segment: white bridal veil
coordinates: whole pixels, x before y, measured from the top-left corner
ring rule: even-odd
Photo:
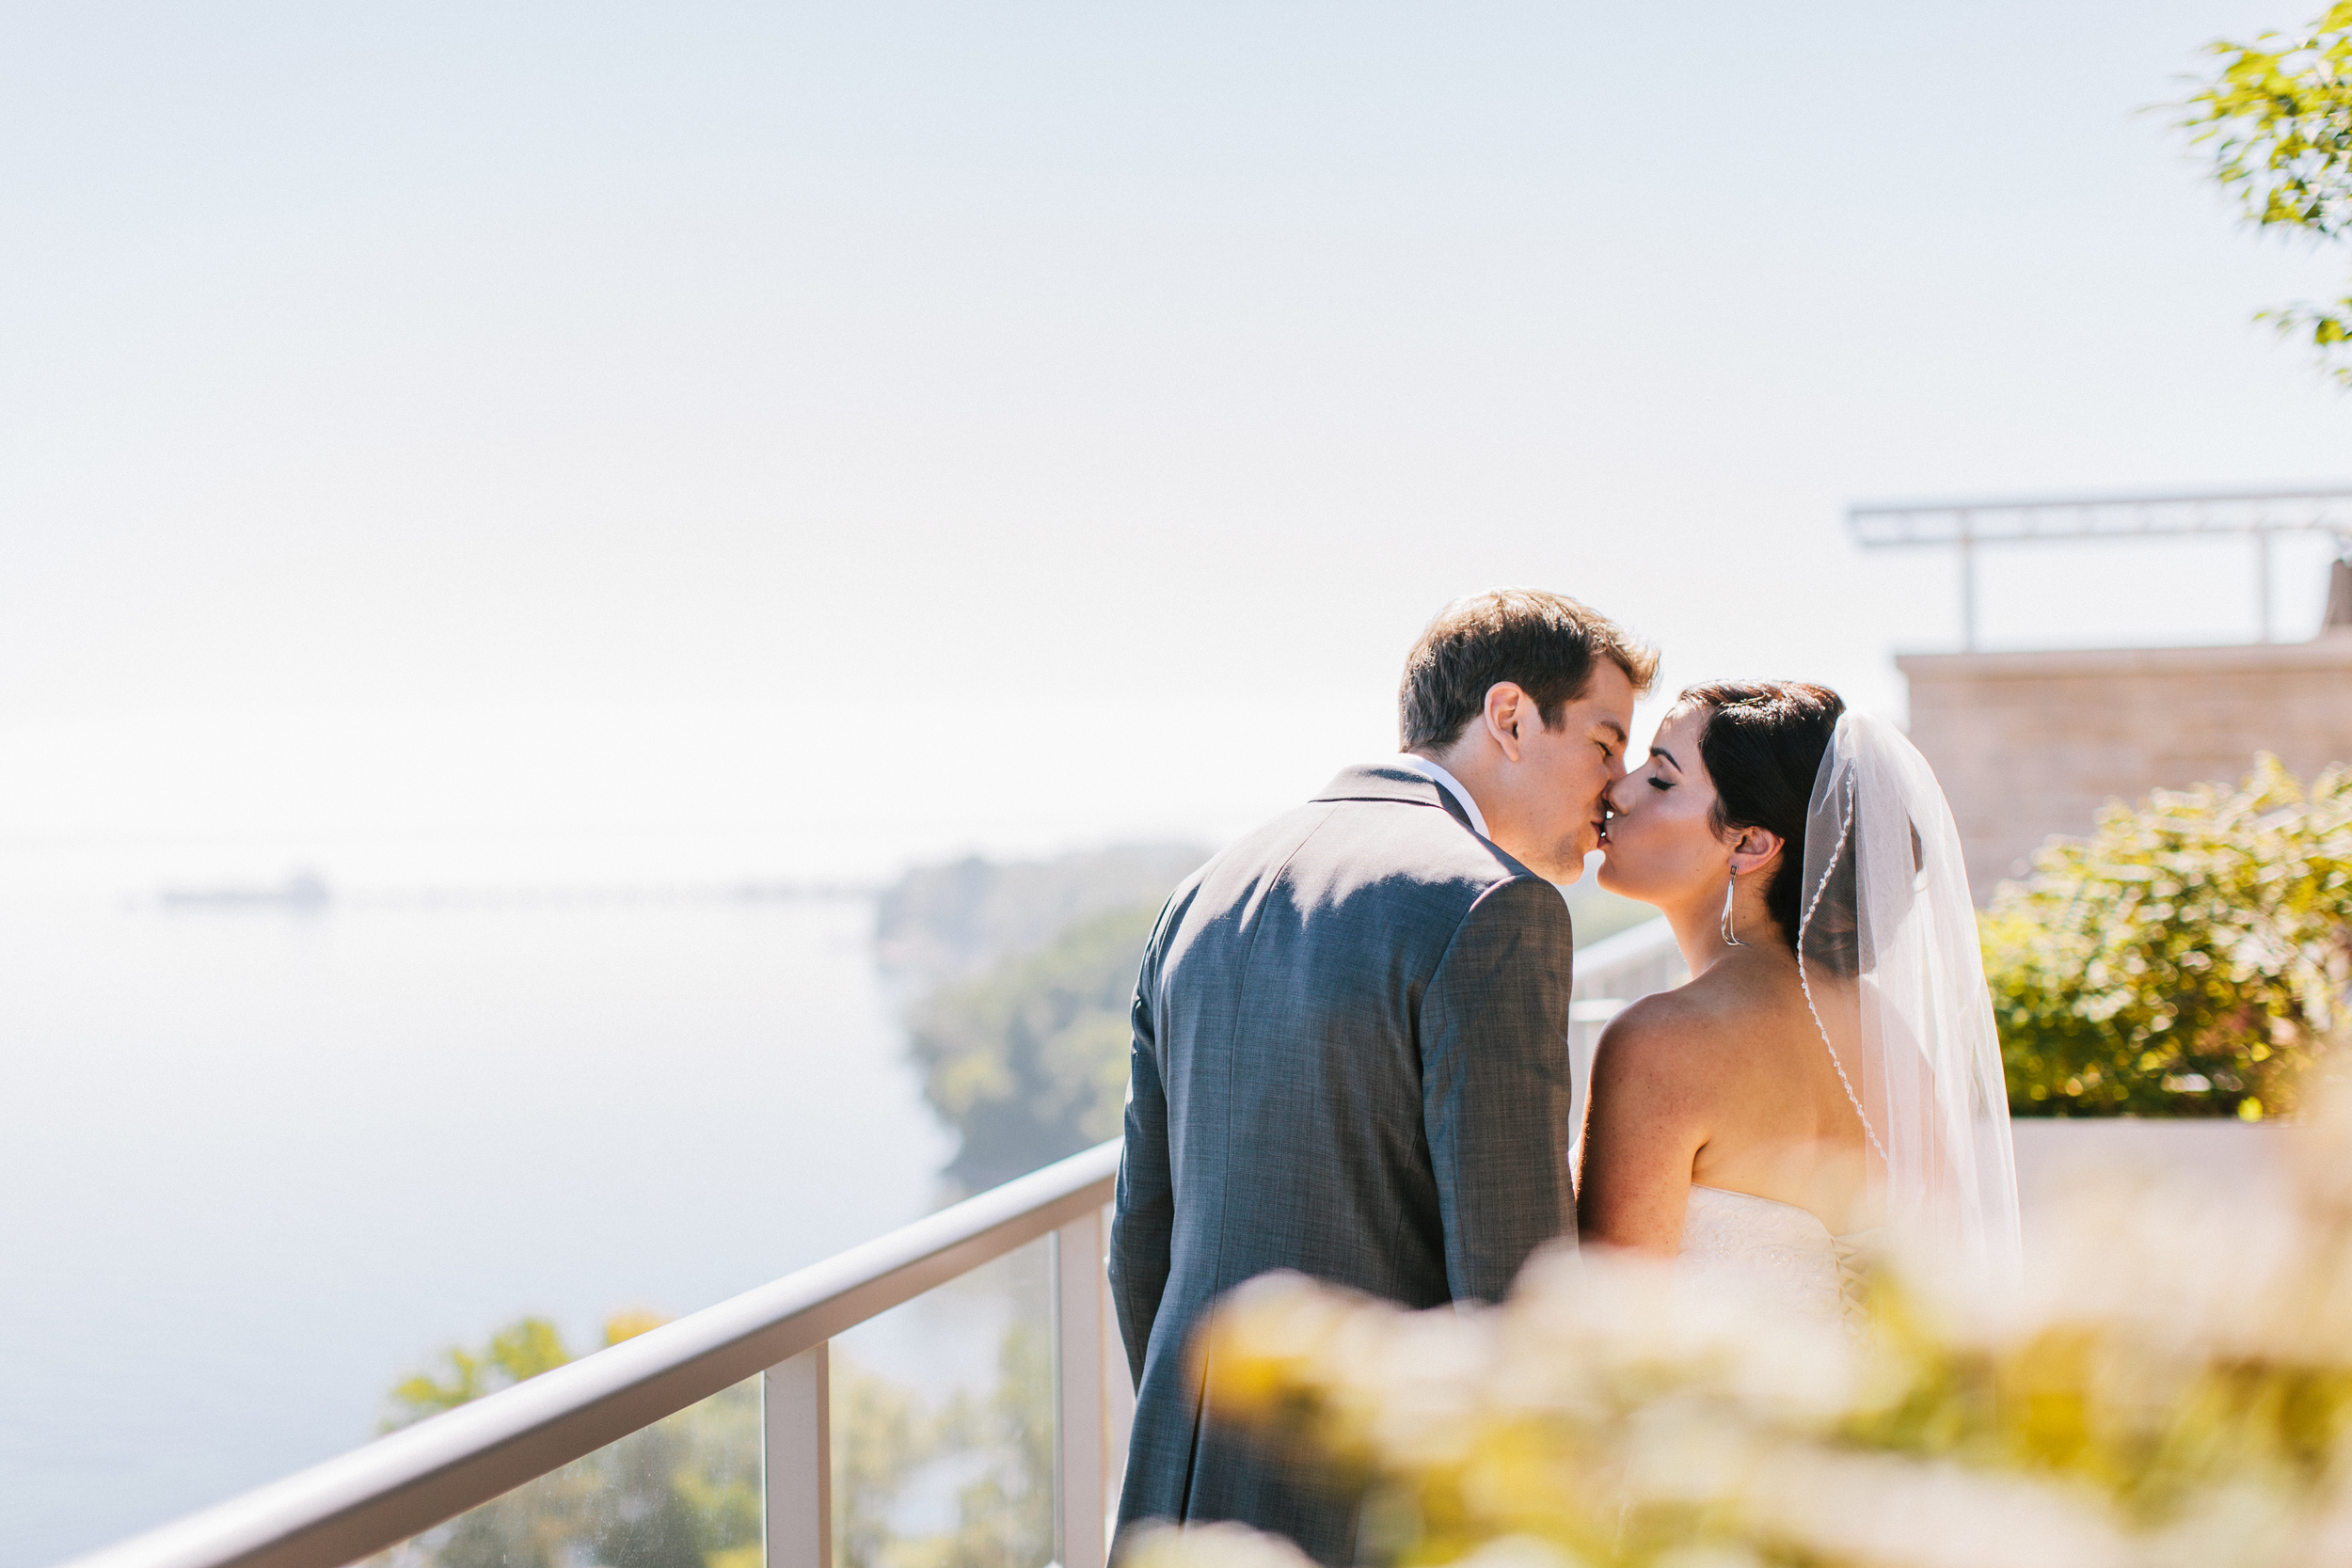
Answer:
[[[1807,820],[1798,950],[1800,975],[1816,1022],[1867,1132],[1874,1188],[1898,1243],[1928,1243],[1997,1276],[2014,1270],[2019,1252],[2017,1195],[2003,1070],[1958,832],[1941,788],[1924,759],[1899,731],[1851,709],[1842,716],[1817,775]]]

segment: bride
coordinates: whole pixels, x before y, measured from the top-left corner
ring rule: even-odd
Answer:
[[[1933,773],[1905,737],[1817,685],[1778,682],[1691,687],[1661,723],[1645,765],[1611,789],[1600,885],[1663,911],[1692,976],[1681,988],[1636,1000],[1609,1024],[1596,1049],[1578,1183],[1580,1238],[1729,1272],[1797,1311],[1827,1323],[1851,1318],[1850,1287],[1861,1256],[1891,1243],[1932,1246],[1995,1273],[2013,1266],[2017,1246],[2016,1194],[2001,1065],[1956,829]]]

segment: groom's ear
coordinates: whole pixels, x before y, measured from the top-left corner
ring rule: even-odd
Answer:
[[[1732,869],[1739,875],[1747,876],[1769,863],[1780,853],[1785,842],[1779,834],[1760,826],[1750,826],[1741,830],[1733,846],[1730,859]]]
[[[1520,734],[1525,725],[1541,723],[1537,706],[1516,682],[1502,681],[1488,688],[1484,703],[1483,721],[1489,734],[1511,762],[1521,761]]]

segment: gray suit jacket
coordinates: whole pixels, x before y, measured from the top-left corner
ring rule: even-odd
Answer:
[[[1349,768],[1320,796],[1229,848],[1177,889],[1161,915],[1144,955],[1134,1007],[1130,1092],[1110,1262],[1113,1292],[1138,1395],[1120,1521],[1235,1519],[1288,1536],[1327,1565],[1352,1561],[1359,1495],[1311,1454],[1289,1453],[1203,1418],[1204,1372],[1186,1356],[1189,1334],[1214,1298],[1255,1275],[1285,1267],[1417,1307],[1500,1298],[1533,1248],[1572,1230],[1567,1035],[1572,954],[1569,914],[1557,890],[1476,833],[1437,783],[1408,768]]]

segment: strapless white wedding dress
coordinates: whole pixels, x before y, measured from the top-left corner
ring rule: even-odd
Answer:
[[[1873,1230],[1837,1237],[1812,1212],[1785,1202],[1693,1183],[1690,1190],[1678,1261],[1697,1277],[1724,1279],[1751,1295],[1772,1302],[1795,1316],[1855,1336],[1862,1327],[1861,1269],[1883,1233]]]

